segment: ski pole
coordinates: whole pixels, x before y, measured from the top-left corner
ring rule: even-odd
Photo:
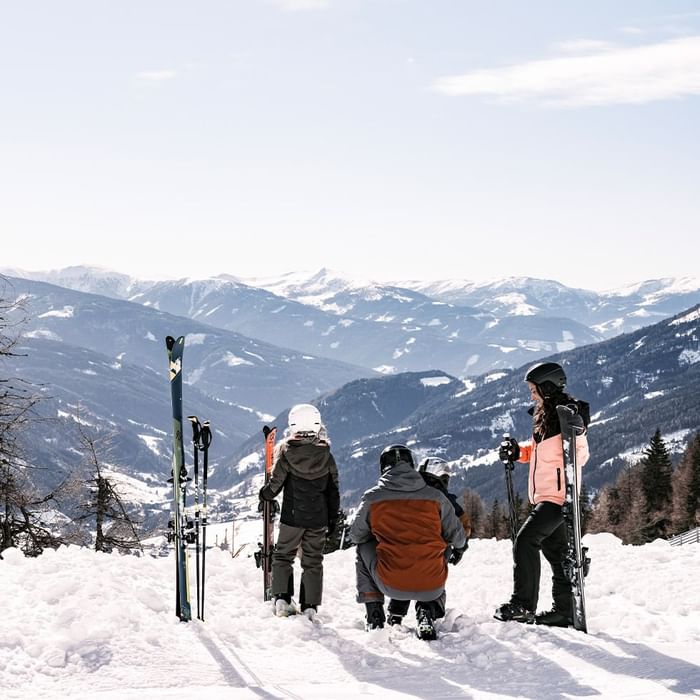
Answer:
[[[205,566],[206,558],[206,542],[207,520],[207,489],[208,467],[208,452],[212,439],[212,434],[209,421],[205,421],[201,428],[201,448],[203,451],[203,470],[202,493],[202,560],[201,583],[202,587],[201,610],[201,620],[204,621]]]
[[[517,535],[518,525],[515,500],[512,477],[515,463],[511,460],[504,461],[506,485],[508,504],[508,510],[510,538],[514,544]],[[508,443],[510,439],[510,434],[504,434],[502,445]]]
[[[198,417],[193,415],[188,417],[192,427],[193,435],[192,439],[193,445],[194,473],[195,529],[196,576],[197,608],[197,618],[201,620],[200,575],[200,550],[199,546],[200,524],[199,501],[199,461],[198,457],[200,448],[201,427]]]

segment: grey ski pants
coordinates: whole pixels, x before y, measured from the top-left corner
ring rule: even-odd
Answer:
[[[356,546],[356,563],[357,603],[384,602],[384,596],[388,596],[393,600],[409,601],[414,600],[420,603],[435,602],[443,611],[440,617],[444,613],[445,591],[444,587],[426,591],[399,590],[386,585],[377,574],[377,564],[376,541],[372,540]]]
[[[323,577],[323,551],[326,539],[326,527],[310,529],[294,527],[282,523],[279,527],[278,537],[272,556],[272,592],[274,596],[281,594],[291,594],[293,590],[293,564],[299,548],[301,546],[301,562],[302,572],[299,599],[300,605],[320,605],[322,601]]]

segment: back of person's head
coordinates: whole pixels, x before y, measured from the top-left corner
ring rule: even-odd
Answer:
[[[319,410],[314,406],[310,404],[296,404],[290,411],[288,417],[289,432],[292,436],[307,437],[317,437],[320,433],[323,427]]]
[[[409,448],[404,445],[398,444],[394,444],[385,448],[380,455],[380,473],[382,474],[400,462],[405,462],[415,469],[415,463],[412,453]]]
[[[419,465],[418,471],[423,474],[427,474],[439,480],[446,489],[448,485],[450,476],[448,464],[444,459],[437,457],[426,457]]]

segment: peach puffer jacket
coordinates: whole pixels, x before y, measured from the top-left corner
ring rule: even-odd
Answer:
[[[545,439],[538,443],[533,438],[532,442],[520,445],[520,451],[519,462],[529,462],[528,496],[531,503],[536,504],[545,501],[563,505],[565,498],[565,481],[562,437],[560,433]],[[576,438],[576,450],[578,479],[579,487],[581,483],[581,468],[589,460],[589,450],[586,434]]]

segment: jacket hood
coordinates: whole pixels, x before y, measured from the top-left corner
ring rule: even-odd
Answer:
[[[417,491],[426,486],[424,479],[410,464],[404,461],[399,461],[382,474],[378,483],[379,487],[391,490],[402,491]]]
[[[307,479],[316,479],[329,473],[329,462],[331,458],[330,447],[325,441],[317,439],[300,439],[290,438],[280,444],[280,450],[289,465],[292,474]]]

